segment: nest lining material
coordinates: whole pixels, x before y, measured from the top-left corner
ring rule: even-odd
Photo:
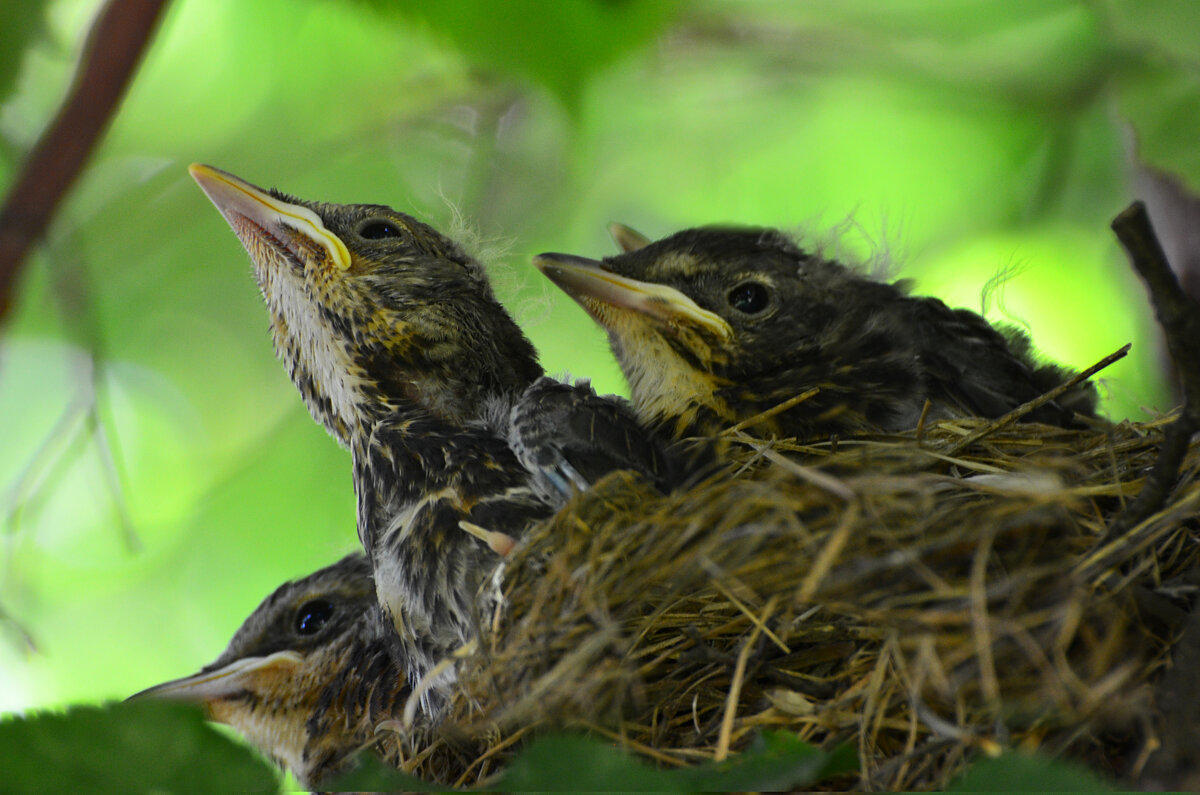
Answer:
[[[478,652],[459,663],[460,689],[440,736],[406,760],[407,771],[448,784],[475,784],[487,778],[533,729],[581,728],[603,734],[667,766],[727,757],[763,728],[787,730],[820,747],[851,743],[862,761],[859,777],[832,785],[895,790],[943,788],[975,754],[1007,747],[1038,748],[1083,759],[1111,772],[1135,770],[1156,742],[1145,718],[1153,703],[1150,683],[1169,662],[1169,646],[1179,630],[1200,552],[1200,444],[1192,444],[1168,503],[1128,532],[1109,538],[1112,521],[1139,490],[1162,441],[1165,419],[1082,432],[1029,424],[997,429],[958,451],[962,441],[986,429],[985,420],[940,421],[915,434],[810,445],[759,442],[739,433],[732,436],[731,467],[686,491],[662,496],[627,473],[614,473],[577,498],[511,554],[504,573],[505,606]]]

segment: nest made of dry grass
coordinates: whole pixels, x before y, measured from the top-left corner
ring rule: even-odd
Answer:
[[[1200,448],[1193,444],[1167,505],[1129,531],[1112,537],[1113,520],[1141,486],[1161,443],[1164,420],[1083,432],[1029,424],[991,430],[985,420],[941,421],[917,434],[806,446],[762,443],[740,434],[732,442],[735,465],[684,492],[662,496],[626,473],[616,473],[576,499],[515,552],[504,573],[505,608],[476,655],[459,663],[461,687],[442,738],[409,759],[408,770],[450,784],[475,784],[496,770],[534,729],[579,727],[606,735],[666,766],[695,763],[737,752],[762,728],[784,729],[822,748],[848,743],[857,748],[862,772],[830,786],[896,790],[941,788],[978,752],[1013,746],[1063,752],[1128,774],[1155,744],[1145,717],[1152,706],[1150,683],[1165,665],[1184,610],[1173,598],[1191,589],[1200,552]]]

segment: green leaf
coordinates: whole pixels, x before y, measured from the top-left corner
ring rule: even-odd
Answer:
[[[480,67],[504,74],[513,74],[539,83],[558,96],[569,109],[576,110],[582,88],[588,79],[627,52],[637,48],[670,23],[679,5],[678,0],[507,0],[501,6],[489,0],[445,0],[433,4],[409,0],[370,0],[371,5],[384,10],[396,10],[408,16],[421,19],[430,29],[448,39],[462,54]]]
[[[8,97],[13,88],[28,46],[41,35],[45,27],[45,18],[46,0],[25,0],[24,2],[0,3],[0,102]]]
[[[954,783],[945,791],[956,792],[1007,791],[1011,792],[1060,791],[1064,792],[1087,791],[1093,792],[1112,791],[1113,787],[1094,772],[1078,764],[1041,756],[1016,753],[1008,753],[996,758],[984,758],[977,761]]]
[[[850,746],[840,746],[829,752],[821,751],[802,741],[789,732],[763,732],[744,753],[730,760],[672,772],[680,778],[692,780],[692,788],[704,791],[786,791],[804,787],[840,774],[858,770],[858,759]]]
[[[1121,44],[1131,51],[1143,53],[1151,59],[1174,63],[1181,66],[1188,65],[1193,69],[1200,65],[1200,5],[1191,0],[1108,0],[1100,6],[1103,20]]]
[[[274,772],[252,751],[226,737],[206,723],[200,710],[188,704],[146,701],[70,708],[66,713],[39,713],[23,718],[10,718],[0,722],[0,759],[4,759],[3,788],[8,791],[72,791],[105,792],[278,790]]]
[[[533,792],[578,791],[702,792],[707,791],[773,791],[798,789],[857,768],[857,758],[848,746],[827,753],[816,749],[785,732],[765,732],[744,753],[722,762],[677,769],[658,770],[612,743],[574,735],[545,736],[534,741],[486,791]],[[362,765],[329,785],[331,790],[406,791],[445,791],[445,787],[434,786],[389,768],[372,758],[364,760]]]
[[[654,769],[641,760],[609,743],[587,738],[571,736],[544,737],[534,742],[509,768],[499,783],[499,788],[509,791],[607,791],[622,790],[668,792],[789,790],[803,787],[837,774],[857,769],[857,761],[850,748],[840,748],[830,753],[820,751],[784,732],[770,732],[763,735],[744,753],[724,762],[671,770]]]
[[[440,792],[447,791],[447,787],[429,783],[386,765],[376,757],[362,754],[355,768],[329,782],[323,782],[322,787],[332,792],[356,791],[367,792],[401,791],[420,792]]]
[[[1161,170],[1181,176],[1194,192],[1200,192],[1200,147],[1196,147],[1195,132],[1200,126],[1200,70],[1157,64],[1127,73],[1119,83],[1121,110],[1136,132],[1139,156],[1146,162]]]
[[[1200,4],[1189,0],[1109,0],[1103,7],[1104,20],[1129,66],[1120,72],[1118,86],[1121,109],[1137,133],[1139,155],[1148,163],[1163,171],[1179,175],[1196,191],[1200,191],[1200,151],[1195,145],[1195,131],[1200,124]]]
[[[578,736],[559,735],[542,737],[533,742],[507,769],[498,784],[498,788],[505,791],[545,792],[550,791],[687,791],[689,787],[681,786],[672,777],[670,772],[657,770],[613,744]]]

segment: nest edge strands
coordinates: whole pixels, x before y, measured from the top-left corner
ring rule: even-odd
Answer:
[[[478,758],[448,766],[435,744],[414,758],[409,769],[452,783],[471,783],[503,760],[516,737],[536,728],[582,728],[602,733],[664,764],[691,764],[739,750],[762,728],[786,729],[823,748],[850,742],[863,764],[857,787],[922,790],[944,786],[974,753],[1007,747],[1036,748],[1086,759],[1114,775],[1134,775],[1155,741],[1144,719],[1153,701],[1147,684],[1161,670],[1187,610],[1180,598],[1194,588],[1188,575],[1200,561],[1200,444],[1190,446],[1173,496],[1125,539],[1106,541],[1108,525],[1138,492],[1161,443],[1166,419],[1083,432],[1032,425],[1009,425],[948,454],[987,424],[978,420],[938,421],[916,437],[865,438],[812,446],[765,444],[740,436],[735,465],[682,493],[661,496],[626,473],[615,473],[575,500],[514,553],[504,572],[506,608],[478,653],[459,664],[462,686],[444,737],[470,738],[481,749]]]

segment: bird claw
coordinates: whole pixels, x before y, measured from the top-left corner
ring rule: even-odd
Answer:
[[[564,458],[558,465],[559,471],[568,478],[578,490],[582,491],[586,490],[590,487],[590,483],[568,462]]]
[[[571,496],[572,491],[567,479],[553,469],[549,468],[545,468],[541,470],[543,476],[549,483],[562,497],[567,498]]]
[[[560,459],[554,466],[541,468],[541,474],[558,493],[565,499],[570,498],[577,491],[585,491],[590,487],[590,483],[569,463],[564,459]]]

